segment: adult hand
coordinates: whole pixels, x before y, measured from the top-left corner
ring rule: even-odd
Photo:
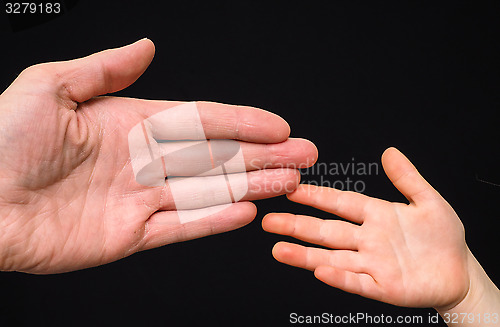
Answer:
[[[221,210],[213,210],[203,218],[181,223],[177,209],[194,212],[222,204],[217,195],[219,184],[211,183],[213,176],[196,176],[196,182],[186,183],[183,193],[174,197],[167,182],[157,186],[144,185],[136,181],[131,161],[128,136],[132,128],[146,119],[183,103],[97,96],[127,88],[144,72],[154,56],[154,44],[146,39],[122,48],[109,50],[76,60],[36,65],[26,69],[0,97],[0,266],[0,270],[11,270],[35,273],[56,273],[104,264],[122,258],[138,251],[235,229],[248,223],[256,216],[256,207],[249,201],[291,192],[299,184],[298,170],[285,168],[314,163],[318,153],[313,144],[303,139],[288,139],[290,128],[282,118],[260,109],[204,102],[195,103],[206,139],[236,139],[243,154],[245,182],[247,190],[240,202],[234,203]],[[176,208],[178,203],[183,203],[182,209]]]

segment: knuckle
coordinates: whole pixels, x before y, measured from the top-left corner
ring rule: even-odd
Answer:
[[[22,71],[20,75],[23,76],[30,76],[30,77],[34,76],[42,78],[50,76],[53,76],[55,71],[56,71],[54,68],[55,64],[53,63],[41,63],[39,64],[33,65],[26,68]]]
[[[63,75],[59,68],[57,63],[41,63],[26,68],[20,73],[18,78],[26,83],[40,86],[44,86],[44,89],[48,89],[52,90],[59,87],[64,89],[65,80]]]

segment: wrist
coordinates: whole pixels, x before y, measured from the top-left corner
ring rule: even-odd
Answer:
[[[435,308],[449,326],[500,326],[499,318],[500,312],[500,293],[496,285],[492,282],[471,252],[467,249],[468,253],[467,260],[468,260],[469,288],[466,294],[462,299],[451,305],[446,307]],[[493,319],[496,314],[497,319]]]

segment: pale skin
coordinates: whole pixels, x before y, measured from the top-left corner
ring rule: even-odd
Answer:
[[[272,213],[265,216],[262,225],[266,231],[289,236],[328,248],[323,249],[284,242],[277,243],[271,252],[277,260],[286,264],[314,271],[315,277],[329,285],[359,295],[399,306],[412,307],[434,307],[450,326],[495,326],[500,324],[492,319],[488,324],[483,319],[489,315],[500,314],[500,292],[475,259],[466,244],[463,225],[451,206],[419,173],[406,157],[395,148],[389,148],[383,153],[382,162],[385,172],[394,185],[408,200],[409,204],[388,202],[357,193],[309,185],[301,185],[292,193],[287,195],[290,200],[329,212],[347,220],[323,219],[286,213]],[[474,319],[463,319],[463,313],[477,314]],[[451,318],[454,313],[459,315],[458,323],[453,323]]]
[[[134,82],[146,69],[153,58],[155,50],[152,41],[144,39],[126,47],[104,51],[81,59],[36,65],[24,70],[0,98],[0,270],[42,274],[63,272],[105,264],[143,250],[232,230],[248,224],[256,216],[256,207],[248,201],[275,196],[293,191],[298,184],[300,175],[296,169],[281,168],[289,166],[297,167],[316,160],[317,150],[311,142],[301,139],[289,139],[290,128],[284,120],[276,115],[260,109],[199,101],[198,110],[206,138],[239,140],[245,158],[248,192],[241,201],[222,211],[198,220],[182,224],[176,220],[177,212],[168,185],[154,187],[141,185],[135,181],[131,165],[127,135],[133,126],[156,113],[181,104],[173,101],[156,101],[102,96],[125,88]],[[287,186],[281,189],[267,187],[273,183]],[[186,192],[185,196],[188,203],[192,192]],[[204,192],[210,192],[210,188],[204,183]]]

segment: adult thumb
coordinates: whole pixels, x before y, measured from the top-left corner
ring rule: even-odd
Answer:
[[[78,102],[83,102],[97,96],[122,90],[136,81],[148,67],[154,57],[155,49],[153,42],[148,39],[142,39],[132,44],[118,48],[105,50],[85,57],[69,61],[46,63],[32,66],[20,75],[18,79],[28,79],[46,84],[44,89],[59,95],[63,99]]]

